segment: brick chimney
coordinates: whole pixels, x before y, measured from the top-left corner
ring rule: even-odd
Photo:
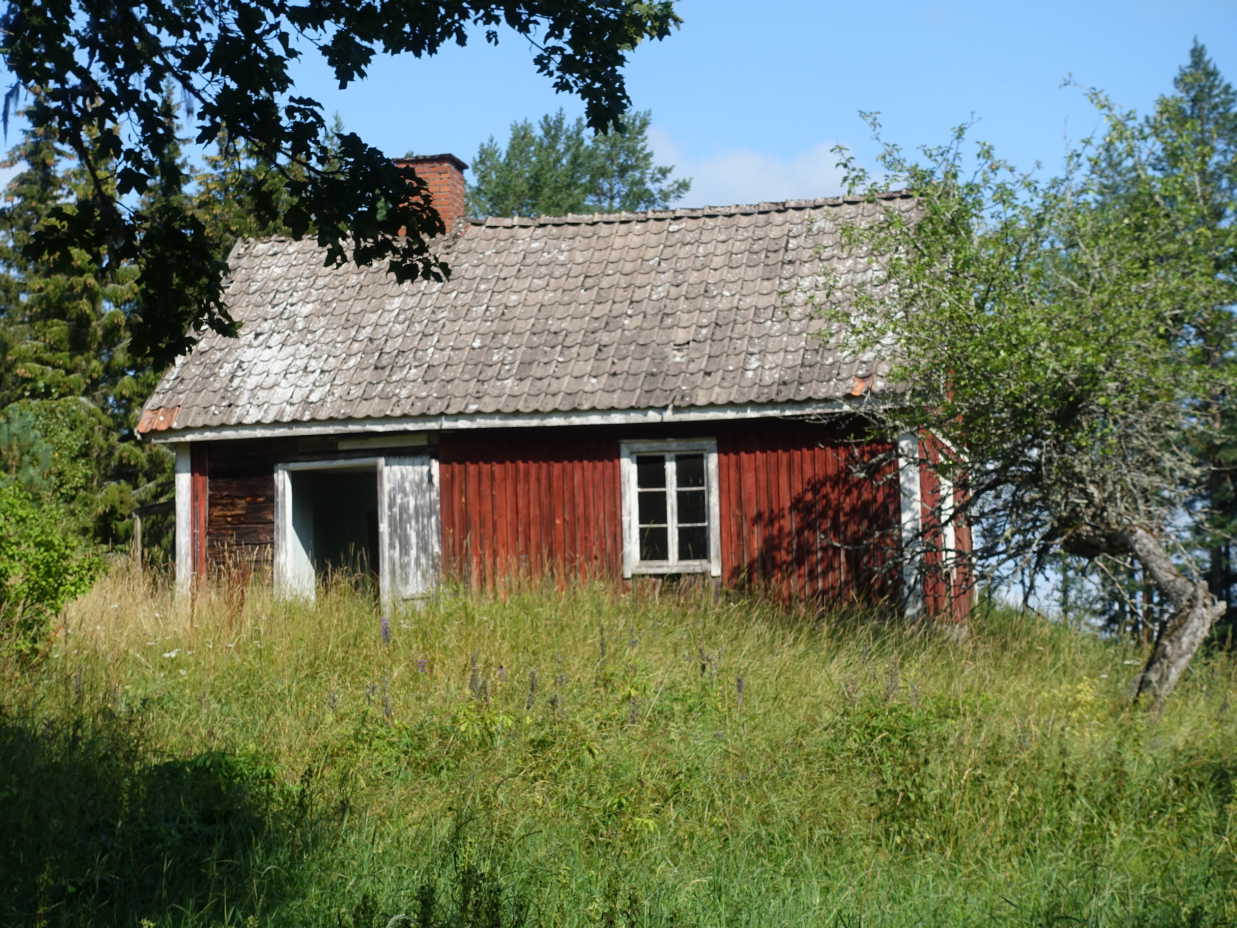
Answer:
[[[435,154],[396,159],[395,164],[402,166],[410,166],[427,185],[433,208],[437,211],[445,226],[447,235],[451,235],[466,213],[464,172],[467,168],[466,164],[452,154]]]

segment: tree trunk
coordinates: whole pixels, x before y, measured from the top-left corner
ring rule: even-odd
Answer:
[[[1226,603],[1216,600],[1203,580],[1192,581],[1181,573],[1161,543],[1144,529],[1134,528],[1122,533],[1122,538],[1170,604],[1172,612],[1159,629],[1151,654],[1133,685],[1133,699],[1136,703],[1145,696],[1150,697],[1152,710],[1159,710],[1216,621],[1226,611]]]

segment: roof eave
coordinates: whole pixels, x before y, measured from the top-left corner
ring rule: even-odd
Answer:
[[[487,413],[367,419],[349,419],[226,425],[191,428],[172,428],[144,433],[154,443],[284,438],[419,431],[449,431],[506,428],[533,428],[574,426],[637,425],[741,420],[761,418],[825,416],[843,414],[862,414],[877,415],[892,405],[889,401],[869,393],[862,396],[808,402],[682,407],[653,407],[633,409],[565,411],[538,413]]]

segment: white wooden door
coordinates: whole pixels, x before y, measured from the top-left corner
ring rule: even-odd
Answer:
[[[379,470],[380,542],[380,589],[384,607],[397,606],[401,603],[422,599],[433,591],[437,583],[440,559],[440,503],[436,460],[427,455],[384,457]]]

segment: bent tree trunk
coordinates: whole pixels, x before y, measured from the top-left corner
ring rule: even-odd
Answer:
[[[1147,570],[1156,586],[1165,594],[1174,611],[1160,629],[1151,653],[1133,686],[1133,699],[1135,704],[1145,697],[1151,699],[1151,709],[1159,710],[1214,624],[1226,609],[1226,604],[1213,596],[1204,581],[1192,581],[1181,573],[1161,543],[1145,529],[1134,528],[1122,533],[1123,539],[1131,552]]]

